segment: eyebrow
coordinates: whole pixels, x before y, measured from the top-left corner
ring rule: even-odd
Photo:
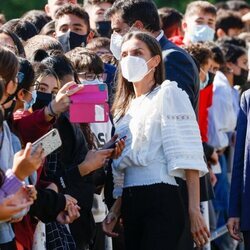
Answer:
[[[69,26],[69,24],[63,24],[59,27],[59,31],[61,29]]]
[[[39,82],[39,88],[42,84],[42,86],[49,87],[49,85],[47,83]]]
[[[143,48],[134,48],[129,51],[131,52],[135,52],[139,50],[143,50]],[[122,53],[126,53],[126,51],[122,51]]]
[[[212,21],[215,22],[215,19],[211,18],[209,18],[208,21]]]
[[[135,48],[130,51],[134,51],[133,52],[140,50],[144,50],[145,49],[138,47],[140,48]]]
[[[84,27],[84,24],[78,23],[74,23],[71,25],[79,27]]]

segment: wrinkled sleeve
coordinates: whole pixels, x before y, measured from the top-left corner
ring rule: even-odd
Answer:
[[[210,132],[209,139],[209,144],[210,144],[216,148],[219,149],[223,148],[229,145],[228,131],[229,132],[233,132],[235,129],[237,120],[237,116],[234,110],[233,105],[232,98],[230,97],[230,93],[227,94],[227,92],[223,92],[224,88],[218,88],[214,91],[213,98],[213,103],[209,111],[209,123],[210,121],[209,127],[210,125],[209,134]],[[227,98],[224,97],[227,96]]]
[[[122,196],[122,192],[124,181],[124,173],[116,168],[114,162],[112,165],[113,181],[114,182],[113,197],[114,199],[118,199],[117,198]]]
[[[176,82],[164,82],[162,88],[162,95],[160,99],[161,111],[161,131],[163,143],[163,148],[168,166],[168,175],[175,177],[179,177],[185,180],[185,170],[198,170],[200,177],[206,174],[208,170],[204,160],[204,156],[200,134],[195,114],[187,95],[185,92],[178,88]]]
[[[16,177],[11,169],[8,169],[5,174],[4,182],[0,189],[0,203],[6,197],[17,192],[23,184],[23,182],[22,182]]]

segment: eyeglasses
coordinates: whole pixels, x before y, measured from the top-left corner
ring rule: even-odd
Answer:
[[[79,78],[80,78],[84,79],[88,81],[92,81],[96,79],[101,80],[99,81],[104,81],[105,79],[104,80],[105,75],[103,73],[99,74],[90,73],[86,72],[78,72],[77,74]]]

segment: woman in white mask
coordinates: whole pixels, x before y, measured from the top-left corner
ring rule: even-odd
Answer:
[[[186,93],[177,87],[177,82],[164,81],[164,76],[161,51],[158,42],[148,34],[139,32],[133,32],[126,35],[123,42],[121,52],[120,71],[116,95],[113,106],[113,112],[115,120],[116,132],[120,137],[126,136],[126,145],[121,156],[113,162],[114,189],[113,194],[116,201],[103,223],[103,229],[110,236],[116,237],[118,235],[112,230],[120,215],[122,216],[124,227],[126,249],[133,250],[140,250],[176,249],[184,226],[184,212],[175,177],[181,177],[187,181],[189,200],[189,212],[191,224],[191,230],[196,245],[201,246],[208,242],[209,232],[201,215],[199,199],[199,177],[207,173],[207,168],[203,158],[203,151],[198,127],[193,109]]]

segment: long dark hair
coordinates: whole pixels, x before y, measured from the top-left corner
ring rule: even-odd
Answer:
[[[17,35],[13,32],[10,30],[6,28],[1,28],[0,30],[0,34],[4,34],[9,36],[9,38],[10,36],[15,45],[17,51],[16,51],[20,57],[25,57],[25,53],[24,48],[21,41]]]
[[[6,86],[11,80],[15,81],[19,68],[19,64],[18,59],[10,50],[3,47],[0,47],[0,76],[1,76],[4,81],[5,79]]]
[[[135,96],[133,85],[124,78],[121,73],[121,69],[119,69],[118,80],[118,82],[115,96],[114,101],[112,108],[112,112],[114,116],[118,115],[118,119],[124,116],[128,108],[131,101]],[[161,85],[164,80],[165,80],[164,67],[162,60],[162,52],[159,44],[156,39],[147,33],[143,32],[132,32],[127,34],[124,38],[123,43],[133,38],[134,38],[143,42],[146,44],[151,54],[151,57],[158,55],[160,56],[161,61],[155,69],[154,76],[155,84]]]

